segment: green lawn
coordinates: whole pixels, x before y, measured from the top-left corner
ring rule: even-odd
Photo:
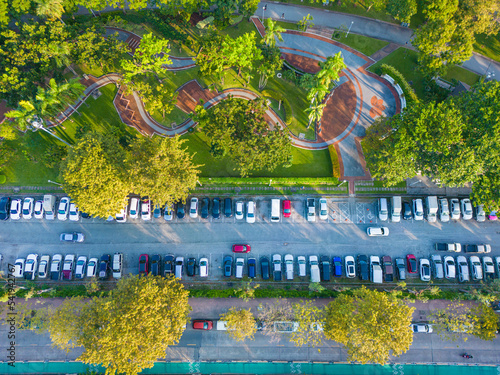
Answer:
[[[351,33],[346,37],[342,37],[339,39],[332,39],[351,47],[356,50],[368,56],[369,56],[388,45],[390,43],[385,41],[364,36]]]
[[[474,45],[474,51],[481,54],[486,56],[491,59],[500,62],[500,34],[490,36],[482,35],[476,35],[476,42]]]
[[[451,66],[445,76],[441,77],[449,82],[453,79],[464,82],[471,86],[480,81],[480,76],[464,68],[457,66]]]

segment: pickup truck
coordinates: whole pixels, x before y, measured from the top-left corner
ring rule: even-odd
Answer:
[[[488,244],[482,244],[480,245],[465,245],[465,249],[464,251],[468,253],[490,253],[491,251],[491,246]]]
[[[385,256],[381,259],[383,260],[384,276],[384,281],[387,282],[393,282],[394,278],[394,270],[392,260],[390,256]]]
[[[273,277],[274,281],[281,281],[282,279],[282,260],[281,255],[277,254],[274,254],[272,258],[273,270]]]
[[[435,245],[435,249],[438,251],[444,251],[457,252],[461,252],[461,244],[459,243],[436,243]]]

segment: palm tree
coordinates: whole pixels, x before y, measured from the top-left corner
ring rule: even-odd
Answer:
[[[316,74],[316,78],[319,83],[323,85],[330,86],[331,82],[338,80],[340,71],[346,67],[340,51],[336,55],[328,57],[325,62],[320,62],[319,65],[322,69]]]
[[[311,103],[321,103],[330,90],[328,86],[316,81],[314,86],[310,89],[308,93],[307,98]]]
[[[76,112],[81,115],[77,110],[72,104],[74,101],[82,95],[86,88],[85,86],[80,83],[77,79],[72,79],[68,82],[58,85],[54,79],[49,80],[49,88],[47,94],[51,97],[58,101],[59,105],[57,106],[60,110],[64,110],[65,106],[69,106]]]
[[[44,17],[50,20],[58,19],[64,24],[61,18],[63,13],[64,13],[63,0],[34,0],[37,4],[36,10],[36,14],[39,16]]]
[[[65,66],[75,75],[77,74],[71,66],[71,61],[69,57],[71,50],[69,43],[60,43],[52,42],[47,45],[47,47],[45,51],[49,56],[53,58],[58,68]]]
[[[304,111],[310,113],[308,114],[309,122],[307,128],[309,128],[310,124],[314,121],[319,121],[321,118],[323,114],[324,106],[325,108],[326,104],[318,104],[316,103],[311,105],[309,108]]]
[[[266,33],[263,38],[265,44],[271,47],[273,47],[276,45],[276,41],[275,37],[277,37],[279,41],[283,41],[281,34],[282,33],[286,31],[285,29],[277,25],[275,21],[274,22],[271,18],[267,18],[266,21],[266,25],[265,29]]]

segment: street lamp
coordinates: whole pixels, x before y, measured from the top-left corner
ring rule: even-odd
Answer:
[[[353,24],[353,21],[352,21],[350,26],[346,35],[346,38],[348,36]]]
[[[56,138],[65,144],[71,147],[71,145],[53,133],[48,130],[48,129],[44,127],[43,121],[44,120],[37,115],[34,115],[30,123],[32,123],[31,124],[35,130],[33,131],[39,130],[39,129],[44,131]]]
[[[265,18],[264,17],[264,13],[267,9],[267,5],[264,5],[262,9],[263,9],[263,18],[262,16],[263,22]]]
[[[62,184],[49,180],[47,181],[50,183],[55,184],[59,186],[62,186]]]

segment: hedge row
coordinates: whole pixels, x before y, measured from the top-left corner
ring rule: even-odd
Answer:
[[[407,103],[414,102],[418,102],[418,98],[413,89],[409,84],[403,75],[397,69],[390,65],[382,64],[380,68],[383,74],[387,74],[393,78],[400,86],[404,93]]]
[[[328,148],[332,165],[332,169],[333,177],[336,178],[340,178],[340,166],[338,158],[338,154],[336,149],[334,145],[329,145]]]
[[[204,185],[269,185],[270,180],[272,180],[272,185],[309,185],[313,186],[322,185],[338,185],[339,181],[336,177],[306,178],[297,178],[293,177],[289,178],[249,177],[251,178],[225,177],[215,177],[209,178],[205,177],[198,180]]]

